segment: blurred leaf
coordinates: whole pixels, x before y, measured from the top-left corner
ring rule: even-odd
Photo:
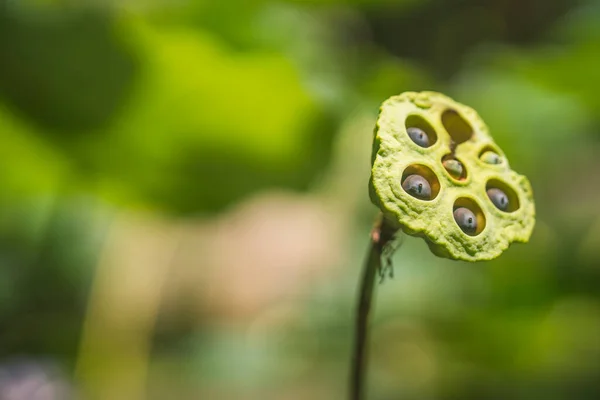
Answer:
[[[4,172],[0,173],[0,201],[19,201],[28,196],[37,196],[55,192],[69,173],[69,163],[62,153],[44,141],[40,136],[39,132],[27,124],[14,117],[1,103],[0,106],[0,159],[0,170]]]
[[[160,204],[186,210],[197,210],[221,208],[241,195],[264,185],[282,185],[296,187],[306,185],[326,159],[332,134],[325,126],[316,124],[324,118],[299,80],[298,73],[290,62],[279,54],[270,52],[235,52],[207,33],[183,28],[158,28],[134,19],[123,19],[120,34],[137,49],[141,68],[134,95],[116,124],[104,137],[80,142],[83,167],[100,174],[103,189],[126,199]]]
[[[3,99],[14,107],[19,114],[29,118],[48,132],[60,131],[64,134],[82,133],[88,130],[105,126],[122,104],[130,86],[135,67],[134,61],[113,33],[110,14],[94,12],[76,12],[72,10],[46,10],[37,12],[0,7],[0,86],[0,92]]]

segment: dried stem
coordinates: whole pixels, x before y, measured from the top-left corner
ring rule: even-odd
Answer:
[[[369,316],[371,308],[375,279],[378,272],[382,273],[382,256],[384,252],[384,248],[394,237],[396,230],[385,223],[385,219],[380,215],[378,220],[371,233],[371,242],[368,256],[366,260],[361,281],[358,306],[356,311],[355,332],[355,338],[351,368],[350,397],[351,400],[359,400],[364,399],[364,389],[365,375],[367,364],[367,348]]]

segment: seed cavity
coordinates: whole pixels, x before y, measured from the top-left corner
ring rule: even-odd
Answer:
[[[400,181],[403,191],[420,200],[424,200],[426,201],[435,199],[438,195],[440,191],[440,183],[435,173],[427,166],[420,164],[413,164],[407,166],[404,170]]]
[[[402,185],[403,189],[414,197],[424,200],[431,200],[431,187],[429,183],[426,179],[418,175],[414,174],[409,176],[403,181]]]
[[[491,165],[495,165],[506,164],[505,159],[500,150],[493,144],[486,144],[479,152],[479,159],[484,163]]]
[[[490,179],[486,185],[486,194],[496,208],[504,212],[512,212],[517,211],[520,207],[519,198],[516,191],[508,184],[498,179]]]
[[[466,234],[470,236],[477,236],[483,231],[486,225],[486,218],[480,207],[472,198],[463,197],[456,200],[453,207],[453,216],[456,223],[461,230]]]
[[[487,194],[490,199],[495,206],[499,209],[503,211],[507,210],[509,206],[509,202],[508,197],[503,191],[497,188],[491,188],[487,190]]]
[[[450,176],[456,180],[464,180],[466,177],[466,170],[462,162],[461,162],[452,156],[448,155],[442,159],[442,163],[444,167]]]
[[[407,134],[416,145],[423,148],[427,148],[433,146],[437,141],[437,135],[431,124],[423,117],[419,115],[414,114],[408,116],[405,121],[405,126]]]
[[[471,126],[468,121],[463,118],[458,112],[452,109],[448,109],[442,114],[441,118],[443,126],[451,137],[453,142],[457,145],[467,141],[471,138],[473,134],[473,130]]]
[[[496,153],[492,151],[485,151],[480,157],[482,161],[488,164],[496,165],[502,163],[502,158]]]
[[[453,211],[455,212],[453,214],[456,222],[461,229],[466,233],[470,235],[474,234],[477,229],[477,219],[475,215],[472,211],[464,207],[460,207]]]
[[[428,135],[421,129],[416,127],[409,127],[411,128],[407,128],[407,133],[414,143],[421,147],[426,148],[430,146],[430,143]]]

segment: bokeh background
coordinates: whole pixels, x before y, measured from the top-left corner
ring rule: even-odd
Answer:
[[[439,90],[478,110],[515,169],[531,178],[537,204],[537,225],[529,245],[514,245],[494,262],[470,264],[435,258],[422,240],[408,237],[394,258],[395,278],[379,285],[373,318],[368,399],[600,399],[600,1],[594,0],[304,0],[86,0],[0,0],[0,398],[14,400],[111,399],[344,399],[346,393],[356,289],[375,211],[367,196],[372,131],[381,101],[406,90]]]

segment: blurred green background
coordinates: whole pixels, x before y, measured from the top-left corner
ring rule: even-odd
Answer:
[[[494,262],[470,264],[435,258],[422,240],[409,237],[394,258],[396,277],[379,286],[373,318],[368,387],[368,399],[600,399],[600,0],[535,0],[284,0],[104,0],[0,0],[0,398],[15,400],[86,399],[344,399],[346,393],[356,289],[375,209],[368,201],[367,186],[373,126],[381,101],[402,91],[438,90],[478,110],[515,170],[529,177],[535,192],[538,218],[530,244],[513,246]]]

